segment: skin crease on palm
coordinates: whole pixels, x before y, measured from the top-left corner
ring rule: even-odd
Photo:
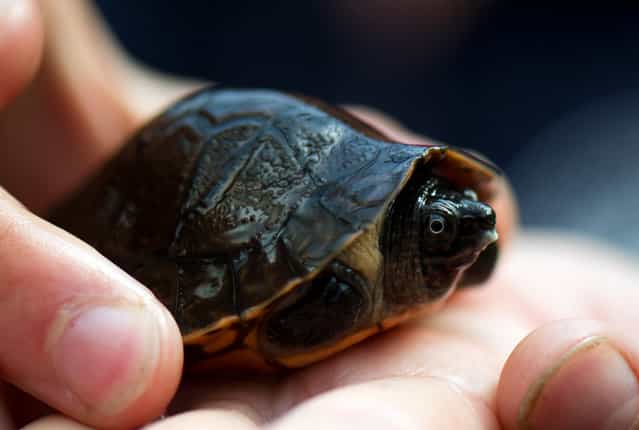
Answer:
[[[0,182],[7,192],[0,190],[0,324],[6,344],[31,358],[13,357],[13,350],[0,346],[0,368],[3,378],[71,416],[53,415],[32,397],[23,395],[17,404],[14,390],[8,390],[0,428],[11,428],[10,416],[40,417],[26,427],[30,429],[130,428],[142,425],[162,414],[168,403],[167,418],[151,422],[148,429],[212,428],[239,429],[355,428],[378,429],[637,429],[639,412],[639,339],[635,333],[639,323],[639,273],[636,262],[600,245],[554,232],[518,232],[514,201],[505,182],[496,205],[503,251],[496,273],[486,286],[456,293],[443,311],[373,338],[327,360],[284,377],[235,376],[185,379],[174,398],[181,362],[181,346],[175,325],[141,287],[83,244],[36,217],[74,188],[118,148],[116,144],[174,99],[198,85],[161,76],[136,65],[119,50],[87,4],[80,0],[58,2],[51,0],[0,0]],[[37,336],[30,332],[32,312],[10,313],[23,296],[44,304],[27,309],[58,311],[44,286],[74,279],[77,274],[105,296],[133,297],[164,320],[159,355],[145,385],[126,387],[120,393],[136,392],[119,410],[104,409],[102,404],[76,405],[66,391],[49,387],[48,360]],[[422,141],[379,113],[363,108],[351,109],[395,138],[409,142]],[[98,403],[104,398],[88,396]]]

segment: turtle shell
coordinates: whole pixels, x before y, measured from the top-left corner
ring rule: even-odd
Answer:
[[[101,252],[150,288],[174,315],[187,343],[198,342],[199,337],[239,321],[247,321],[258,317],[266,306],[312,277],[370,226],[383,212],[417,169],[426,169],[462,187],[472,186],[483,200],[490,200],[497,169],[474,154],[439,144],[420,146],[395,143],[350,114],[312,99],[273,91],[205,88],[177,102],[134,135],[102,172],[80,193],[59,211],[55,221],[97,248]]]

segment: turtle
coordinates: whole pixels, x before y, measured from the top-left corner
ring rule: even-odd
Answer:
[[[496,193],[495,181],[503,174],[489,161],[475,152],[438,143],[413,145],[396,142],[345,110],[306,96],[267,89],[205,87],[177,101],[133,134],[111,160],[53,213],[52,221],[91,245],[151,290],[171,312],[181,331],[185,348],[185,369],[196,372],[235,368],[288,369],[305,366],[330,356],[374,334],[438,309],[457,287],[481,284],[489,277],[497,261],[496,215],[490,204]]]

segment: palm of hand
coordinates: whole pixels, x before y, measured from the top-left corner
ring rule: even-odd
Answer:
[[[209,411],[174,418],[158,425],[162,428],[185,419],[227,420],[252,428],[252,424],[242,424],[247,417],[258,424],[279,417],[282,428],[317,423],[318,428],[350,421],[360,427],[391,428],[391,422],[417,428],[437,424],[437,428],[500,428],[500,421],[509,421],[512,417],[499,416],[511,413],[500,409],[514,389],[506,386],[498,395],[499,375],[508,356],[523,337],[544,323],[565,318],[590,318],[625,326],[633,318],[625,311],[622,296],[634,301],[639,297],[631,282],[639,274],[630,272],[623,262],[613,261],[608,254],[590,248],[588,243],[567,244],[545,237],[524,235],[509,249],[496,274],[485,287],[457,292],[441,313],[427,319],[414,322],[376,337],[312,367],[298,371],[283,379],[216,379],[185,383],[173,407],[174,412],[196,409],[209,409]],[[210,412],[210,407],[236,411],[229,415]],[[614,294],[601,287],[613,283]],[[592,266],[590,261],[600,261],[602,265]]]

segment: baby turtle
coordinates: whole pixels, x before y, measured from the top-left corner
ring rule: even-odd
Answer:
[[[312,363],[412,317],[425,314],[437,308],[459,284],[482,283],[490,274],[497,259],[495,213],[487,203],[493,198],[498,169],[474,153],[439,144],[417,146],[394,142],[347,112],[312,99],[269,90],[223,89],[205,88],[177,102],[135,134],[89,184],[55,213],[54,222],[86,241],[153,291],[174,315],[184,337],[187,369],[202,370],[231,366],[259,368],[298,367]]]

